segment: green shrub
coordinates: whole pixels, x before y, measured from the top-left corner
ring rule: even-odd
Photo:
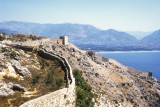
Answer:
[[[54,76],[52,71],[51,71],[49,72],[48,72],[45,82],[47,85],[51,85],[55,90],[59,89],[62,85],[63,83],[63,79],[59,77]]]
[[[11,52],[10,52],[12,57],[16,57],[18,54],[15,52],[17,51],[11,50]]]
[[[88,84],[87,83],[82,76],[82,73],[78,70],[74,70],[74,74],[73,72],[75,78],[77,87],[76,88],[76,92],[77,96],[76,105],[78,107],[93,107],[94,106],[94,102],[93,104],[92,99],[94,96],[94,95],[91,91],[92,89],[90,85]]]
[[[62,85],[63,81],[61,78],[55,78],[55,81],[56,85],[58,88]]]
[[[6,52],[10,52],[12,50],[6,47],[1,47],[0,51],[1,53]]]
[[[49,84],[53,83],[53,73],[52,72],[48,72],[46,79],[46,84]]]

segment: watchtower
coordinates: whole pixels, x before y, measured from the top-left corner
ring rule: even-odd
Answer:
[[[62,39],[62,44],[65,45],[69,44],[68,43],[68,36],[60,36],[61,41]]]

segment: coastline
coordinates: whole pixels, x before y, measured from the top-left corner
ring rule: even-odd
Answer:
[[[97,54],[101,53],[99,54],[104,53],[138,53],[151,52],[160,52],[160,50],[153,50],[149,51],[95,51],[96,54],[99,53]]]
[[[153,77],[154,77],[159,81],[160,81],[159,70],[160,69],[159,64],[160,61],[159,60],[160,51],[158,50],[155,50],[151,51],[99,51],[95,52],[95,53],[104,57],[105,57],[106,54],[108,58],[114,59],[126,66],[132,68],[136,69],[137,70],[142,72],[146,72],[149,71],[153,73]]]

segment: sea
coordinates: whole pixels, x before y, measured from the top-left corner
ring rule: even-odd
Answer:
[[[99,52],[95,52],[98,54],[102,56],[107,58],[111,58],[116,60],[123,64],[124,65],[125,65],[138,70],[143,72],[147,72],[149,71],[153,73],[153,77],[158,78],[156,79],[160,81],[160,51],[114,51],[112,52],[108,51],[110,52],[105,51],[101,51]]]

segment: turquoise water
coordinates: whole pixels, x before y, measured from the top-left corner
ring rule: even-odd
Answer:
[[[160,79],[160,51],[147,51],[145,52],[97,52],[97,54],[101,55],[107,58],[111,58],[116,60],[127,66],[131,67],[144,72],[150,71],[152,72],[154,77],[156,77],[159,81]]]

